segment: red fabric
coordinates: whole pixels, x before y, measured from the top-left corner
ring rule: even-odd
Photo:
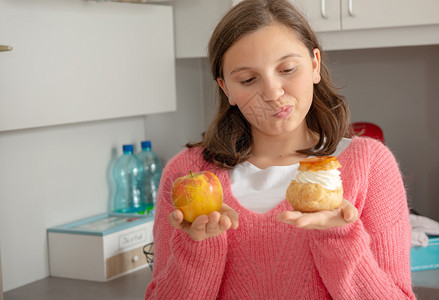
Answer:
[[[352,124],[353,129],[356,134],[360,136],[370,137],[379,140],[383,143],[385,143],[384,136],[382,129],[377,125],[369,122],[356,122]]]
[[[159,191],[154,228],[154,265],[153,278],[146,290],[145,299],[415,299],[412,289],[409,255],[410,251],[410,223],[405,191],[398,166],[389,149],[380,142],[369,138],[355,137],[346,150],[339,155],[345,198],[357,207],[360,218],[354,223],[341,227],[324,230],[304,230],[276,221],[276,215],[291,208],[285,200],[267,213],[259,214],[244,208],[232,194],[227,170],[219,169],[203,159],[200,148],[186,149],[169,162],[164,171]],[[170,189],[174,178],[187,174],[190,170],[194,171],[209,170],[217,175],[223,186],[224,202],[239,212],[239,229],[229,230],[217,237],[198,242],[191,240],[187,234],[170,226],[167,216],[174,210],[170,196]]]

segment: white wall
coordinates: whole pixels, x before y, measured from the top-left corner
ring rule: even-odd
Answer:
[[[178,59],[176,62],[176,79],[177,101],[177,111],[173,112],[150,115],[146,116],[146,136],[153,141],[152,150],[160,155],[162,159],[166,162],[177,153],[184,148],[186,143],[191,142],[197,142],[201,139],[201,135],[205,128],[203,121],[204,117],[204,103],[202,94],[204,83],[201,77],[202,67],[202,63],[201,59]]]
[[[132,118],[16,131],[0,133],[0,240],[4,291],[8,290],[48,276],[48,253],[46,232],[47,228],[94,215],[106,212],[109,202],[109,188],[107,174],[112,159],[121,154],[121,144],[126,143],[139,143],[145,136],[144,117]]]

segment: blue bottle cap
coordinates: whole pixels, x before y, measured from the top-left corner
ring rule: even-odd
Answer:
[[[145,141],[142,141],[141,144],[142,149],[151,149],[151,141],[149,140]]]
[[[130,144],[125,144],[127,145],[123,145],[123,150],[124,154],[125,152],[129,152],[133,153],[134,149],[134,145]]]

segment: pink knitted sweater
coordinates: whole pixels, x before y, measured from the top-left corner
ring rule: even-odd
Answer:
[[[171,160],[164,171],[159,192],[154,229],[154,242],[155,250],[153,278],[146,291],[145,299],[348,299],[413,299],[409,258],[410,242],[410,225],[405,191],[398,166],[391,152],[380,142],[367,138],[355,137],[349,146],[338,158],[342,166],[341,171],[345,198],[356,206],[360,216],[359,220],[346,226],[324,230],[311,230],[299,229],[277,221],[276,216],[286,210],[292,209],[285,199],[275,208],[264,214],[255,213],[241,206],[231,192],[228,172],[218,168],[202,159],[201,148],[186,149]],[[190,171],[208,170],[216,173],[223,186],[225,202],[239,213],[239,229],[229,230],[218,237],[195,242],[183,231],[174,229],[169,225],[168,216],[174,209],[170,197],[171,184],[176,177],[187,175]]]

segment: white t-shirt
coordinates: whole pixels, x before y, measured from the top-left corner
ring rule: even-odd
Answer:
[[[261,169],[248,162],[244,162],[229,170],[229,174],[232,192],[242,206],[252,211],[259,213],[263,213],[267,212],[278,205],[285,197],[286,190],[291,182],[296,176],[299,167],[299,163],[287,166],[272,166],[265,169]],[[336,151],[331,155],[337,156],[348,147],[352,139],[343,138],[338,145]]]

